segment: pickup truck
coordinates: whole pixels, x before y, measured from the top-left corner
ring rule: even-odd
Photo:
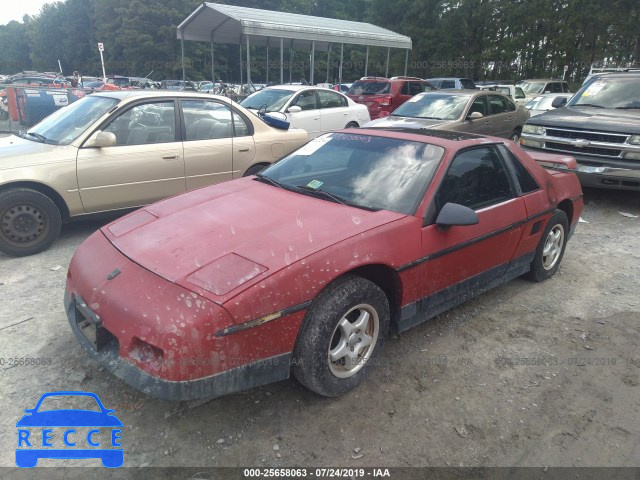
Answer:
[[[640,72],[622,72],[593,76],[568,102],[566,98],[555,98],[553,104],[555,109],[529,119],[523,128],[519,144],[526,150],[569,154],[577,158],[577,174],[583,186],[640,191]]]

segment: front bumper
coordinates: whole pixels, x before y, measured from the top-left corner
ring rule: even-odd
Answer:
[[[215,397],[288,378],[292,345],[278,341],[278,321],[252,329],[221,337],[216,332],[235,325],[224,308],[141,267],[123,255],[98,230],[78,248],[69,268],[64,303],[70,326],[81,346],[107,370],[133,387],[151,396],[167,400],[183,400]]]
[[[625,160],[620,158],[610,159],[603,157],[590,156],[572,152],[563,152],[547,149],[539,149],[520,145],[526,151],[539,151],[552,154],[566,155],[570,155],[576,158],[577,164],[576,174],[583,186],[601,188],[607,188],[640,191],[640,161]],[[531,135],[531,139],[538,141],[537,137]]]

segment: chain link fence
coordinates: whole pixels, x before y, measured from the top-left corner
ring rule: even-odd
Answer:
[[[57,110],[93,92],[93,89],[32,86],[6,85],[0,84],[0,134],[4,134],[26,130]]]

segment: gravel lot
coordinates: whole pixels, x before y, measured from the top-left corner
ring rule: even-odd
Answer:
[[[196,403],[168,403],[145,397],[104,371],[80,349],[68,326],[62,306],[66,269],[75,248],[103,222],[85,222],[65,226],[61,239],[47,252],[20,260],[0,255],[0,383],[0,466],[14,466],[15,423],[26,408],[32,408],[42,393],[54,390],[82,390],[96,392],[108,408],[113,408],[125,426],[122,434],[127,466],[555,466],[640,466],[640,218],[631,218],[618,212],[640,215],[640,196],[633,192],[586,190],[584,220],[570,242],[559,275],[540,285],[518,279],[412,330],[389,339],[383,351],[383,363],[360,388],[338,399],[322,399],[290,380],[219,399]],[[8,366],[9,357],[51,359],[45,366]],[[62,461],[44,460],[38,465],[60,465]]]

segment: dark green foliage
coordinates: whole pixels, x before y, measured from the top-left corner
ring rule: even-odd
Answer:
[[[232,0],[225,2],[244,6],[368,22],[410,36],[415,46],[409,56],[408,74],[423,77],[446,75],[467,76],[476,79],[515,79],[539,76],[561,76],[565,64],[569,67],[568,78],[577,81],[584,77],[591,64],[607,62],[618,65],[640,62],[640,2],[635,0],[500,0]],[[97,42],[104,42],[107,73],[144,76],[153,70],[152,79],[180,78],[182,74],[180,42],[176,38],[176,26],[201,4],[200,0],[68,0],[45,5],[39,15],[0,26],[0,72],[7,74],[26,69],[57,71],[59,59],[66,75],[76,69],[87,75],[98,75],[101,71]],[[184,42],[188,79],[197,80],[211,78],[211,53],[208,43]],[[215,45],[216,76],[229,81],[240,81],[238,45]],[[346,45],[343,79],[348,82],[364,74],[365,47]],[[371,47],[369,55],[368,75],[385,75],[387,49]],[[251,54],[256,64],[252,69],[252,80],[266,81],[266,48],[253,46]],[[309,78],[309,51],[294,51],[292,79]],[[404,51],[391,50],[389,75],[400,75],[404,69]],[[321,82],[327,79],[327,52],[316,52],[315,80]],[[339,45],[334,45],[331,55],[328,81],[336,81],[338,76]],[[278,40],[270,52],[270,62],[279,60]],[[279,67],[271,67],[269,80],[279,80]],[[285,81],[290,78],[286,68]]]

